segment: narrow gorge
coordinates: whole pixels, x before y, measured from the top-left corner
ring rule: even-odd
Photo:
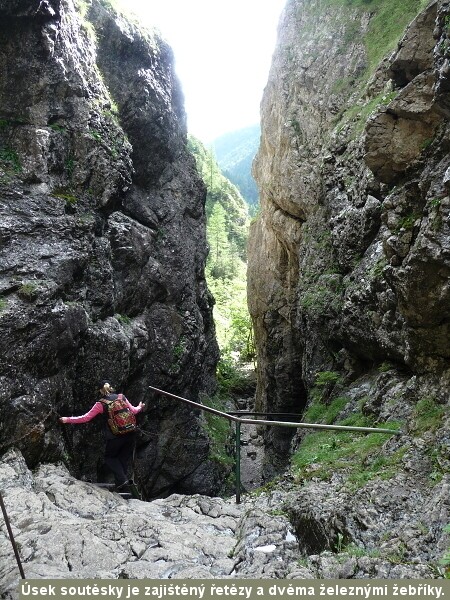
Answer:
[[[0,485],[29,578],[276,578],[280,579],[443,578],[442,558],[448,550],[450,420],[449,416],[450,210],[450,2],[409,0],[393,5],[385,0],[288,0],[281,16],[271,71],[261,104],[261,142],[253,168],[262,208],[252,223],[248,251],[248,299],[257,349],[256,411],[299,414],[304,422],[394,428],[400,435],[341,433],[263,427],[265,486],[246,495],[238,506],[231,496],[230,469],[211,455],[214,442],[201,413],[148,392],[151,385],[205,403],[214,395],[219,354],[212,311],[215,302],[206,284],[206,189],[188,147],[184,102],[170,47],[154,32],[146,32],[104,0],[0,0],[0,329],[4,346],[1,354]],[[98,379],[108,377],[135,403],[146,402],[136,454],[135,475],[146,501],[128,501],[92,484],[106,477],[98,449],[103,445],[96,423],[63,431],[57,415],[82,413],[91,407]],[[0,528],[0,598],[16,600],[18,573],[3,523]],[[120,534],[111,526],[110,514],[119,519]]]

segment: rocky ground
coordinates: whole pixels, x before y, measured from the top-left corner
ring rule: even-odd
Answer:
[[[295,558],[297,545],[289,521],[283,516],[269,518],[255,506],[250,519],[245,517],[254,500],[237,505],[233,498],[226,500],[197,495],[191,496],[173,495],[166,499],[149,502],[122,499],[119,495],[75,479],[62,466],[44,465],[31,474],[19,453],[12,451],[4,457],[0,467],[0,483],[27,578],[180,578],[207,578],[252,577],[254,572],[262,576],[267,570],[268,576],[285,576],[288,571],[287,557]],[[15,598],[19,573],[3,522],[0,529],[0,588],[3,598]]]
[[[175,495],[150,502],[122,499],[119,495],[73,478],[62,465],[43,465],[34,473],[29,470],[19,452],[11,450],[4,456],[0,466],[0,485],[27,578],[140,578],[168,579],[261,578],[291,579],[332,578],[434,578],[442,576],[437,559],[445,546],[441,527],[431,527],[447,518],[449,482],[447,478],[427,494],[413,494],[412,482],[403,474],[388,482],[374,482],[353,498],[353,511],[347,509],[351,497],[342,491],[337,480],[330,483],[314,482],[302,487],[285,478],[271,491],[259,491],[244,495],[242,503],[237,505],[233,499]],[[16,600],[19,573],[3,521],[0,527],[0,597],[5,600]]]

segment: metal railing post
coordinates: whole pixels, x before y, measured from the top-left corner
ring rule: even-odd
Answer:
[[[13,549],[18,566],[20,574],[22,579],[26,579],[25,575],[18,550],[13,534],[12,530],[3,499],[1,492],[0,493],[0,505],[8,533]]]
[[[235,464],[236,481],[235,485],[236,489],[236,503],[238,504],[240,503],[241,487],[241,431],[241,424],[238,420],[236,423],[235,437],[236,451],[236,466]]]

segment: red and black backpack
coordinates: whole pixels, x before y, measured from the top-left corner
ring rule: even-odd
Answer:
[[[137,425],[136,422],[136,417],[130,409],[126,400],[123,394],[113,395],[102,399],[101,401],[107,409],[107,422],[111,432],[115,435],[123,435],[135,431]]]

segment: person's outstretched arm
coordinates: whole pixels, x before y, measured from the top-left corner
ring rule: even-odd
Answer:
[[[94,404],[94,405],[88,412],[80,416],[60,417],[60,422],[64,423],[75,424],[79,424],[88,422],[95,418],[98,414],[103,413],[103,404],[99,401]]]
[[[145,408],[145,403],[144,405],[141,401],[138,406],[134,407],[124,395],[123,397],[125,401],[126,401],[128,406],[133,413],[134,414],[136,414],[140,412]]]

